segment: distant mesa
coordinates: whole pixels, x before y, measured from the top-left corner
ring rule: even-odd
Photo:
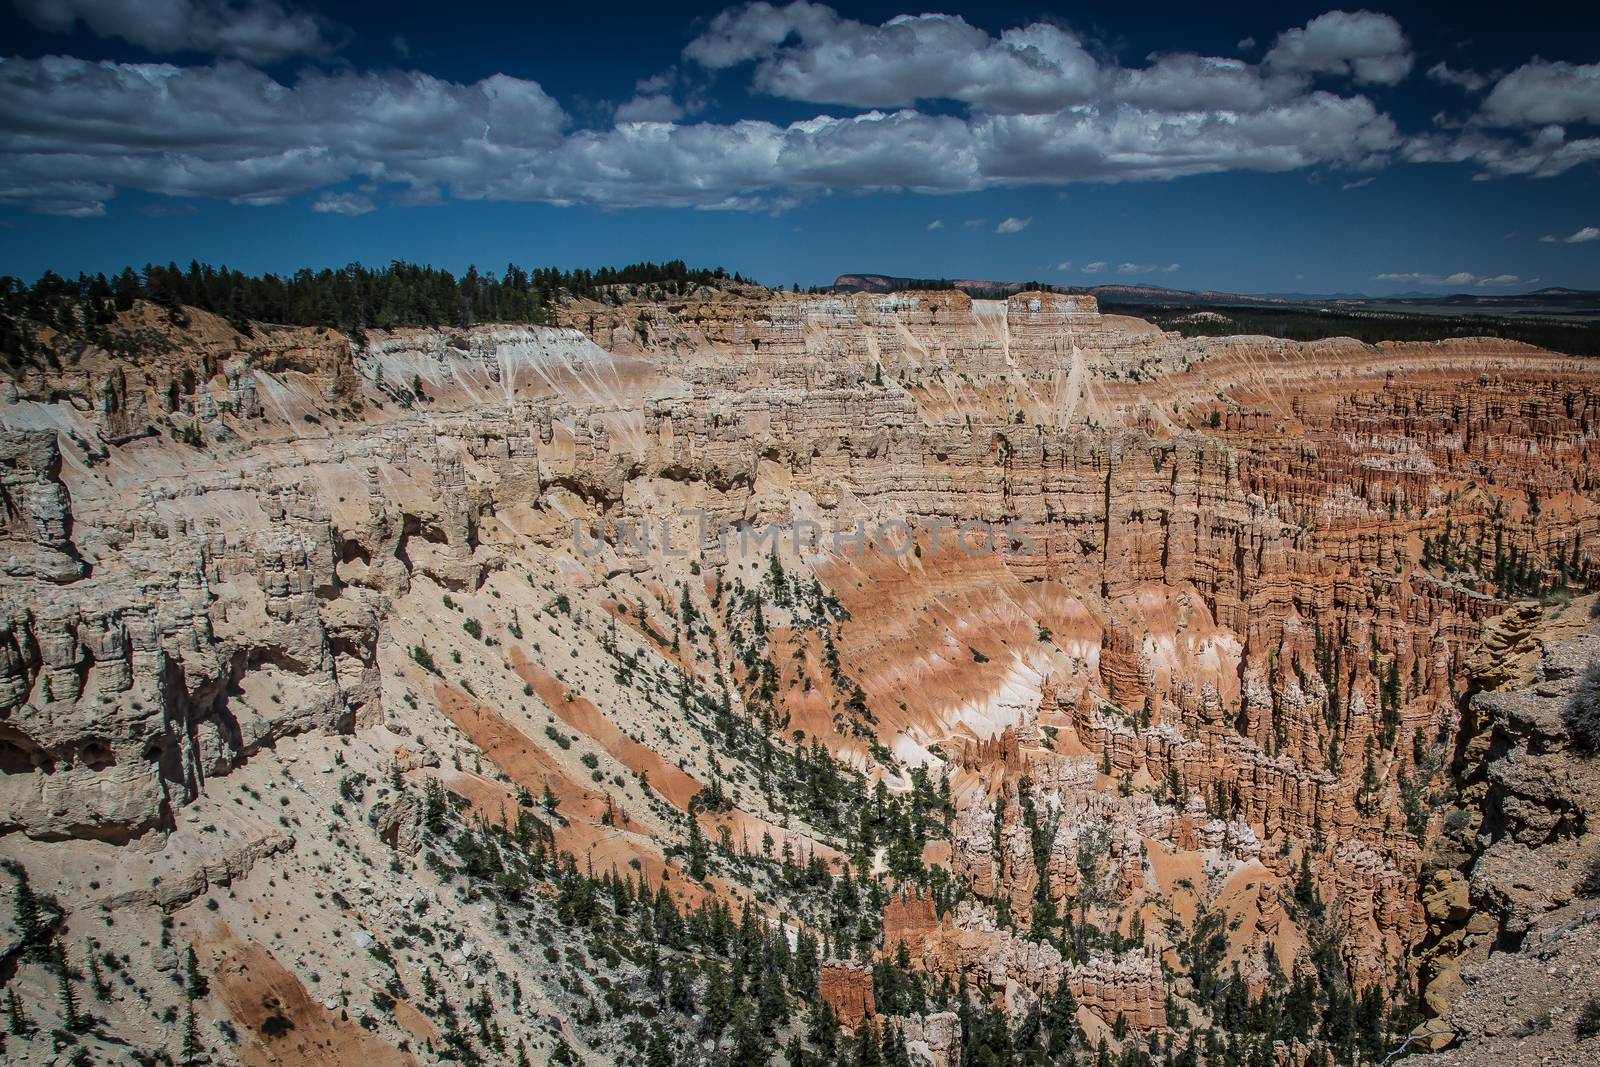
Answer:
[[[835,292],[883,293],[912,290],[960,290],[975,298],[1003,298],[1027,289],[1048,289],[1059,293],[1093,295],[1103,304],[1142,304],[1187,307],[1223,306],[1298,309],[1340,309],[1385,308],[1392,312],[1395,304],[1404,304],[1415,314],[1504,315],[1515,317],[1542,317],[1589,322],[1600,316],[1600,291],[1548,287],[1522,294],[1436,293],[1409,291],[1379,296],[1356,293],[1297,293],[1247,294],[1210,290],[1182,290],[1149,285],[1111,284],[1088,287],[1056,285],[1035,281],[917,278],[868,273],[840,274],[830,288]]]
[[[836,292],[884,293],[909,290],[946,289],[959,289],[971,295],[1007,295],[1023,290],[1028,283],[1021,282],[969,279],[935,279],[892,276],[877,274],[844,274],[837,276],[831,288]]]
[[[1035,281],[1006,281],[975,279],[942,279],[905,277],[876,274],[844,274],[837,276],[831,288],[836,292],[883,293],[912,290],[960,290],[976,298],[1001,298],[1027,289],[1043,288],[1062,293],[1094,295],[1104,301],[1127,303],[1163,303],[1196,304],[1228,303],[1274,305],[1292,303],[1291,299],[1274,296],[1256,296],[1214,291],[1190,291],[1143,285],[1114,284],[1088,287],[1053,285]]]

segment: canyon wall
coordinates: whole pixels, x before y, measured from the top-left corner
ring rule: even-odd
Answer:
[[[1100,312],[1091,298],[1031,292],[988,303],[950,292],[806,296],[748,292],[694,301],[568,302],[557,326],[371,332],[359,342],[336,331],[259,326],[248,336],[199,311],[180,329],[140,304],[123,325],[163,337],[159,360],[79,344],[56,365],[16,368],[1,399],[0,847],[39,864],[84,841],[107,857],[180,839],[215,785],[284,747],[353,738],[412,774],[444,776],[473,809],[493,813],[520,789],[552,789],[590,853],[656,873],[674,863],[685,817],[732,842],[827,854],[832,842],[748,795],[718,822],[688,805],[723,769],[716,756],[673,735],[657,694],[699,685],[787,740],[816,743],[899,794],[919,767],[950,789],[950,833],[936,864],[960,887],[960,907],[890,904],[879,947],[1021,1014],[1068,986],[1091,1026],[1164,1030],[1169,999],[1194,992],[1165,925],[1224,913],[1237,932],[1227,960],[1254,989],[1305,966],[1306,916],[1283,911],[1299,880],[1325,902],[1354,988],[1436,987],[1444,1010],[1454,950],[1419,956],[1424,943],[1491,943],[1521,923],[1516,887],[1491,873],[1574,824],[1558,784],[1485,773],[1466,796],[1507,841],[1459,876],[1510,916],[1490,931],[1455,908],[1457,877],[1431,867],[1457,749],[1512,744],[1478,720],[1523,721],[1482,696],[1461,716],[1485,622],[1527,595],[1592,584],[1600,526],[1600,376],[1584,361],[1489,338],[1416,344],[1183,337]],[[755,589],[774,567],[828,610],[777,600],[759,615],[769,671],[763,676],[723,589]],[[1116,936],[1117,947],[1065,952],[1029,929],[1040,907]],[[852,1022],[873,1013],[871,976],[844,966],[823,972],[823,991]],[[552,741],[567,732],[597,745],[620,787]]]

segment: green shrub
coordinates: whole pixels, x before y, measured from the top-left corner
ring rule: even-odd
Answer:
[[[1582,676],[1565,712],[1565,721],[1576,743],[1585,750],[1591,752],[1600,751],[1600,660],[1590,664]]]
[[[1589,858],[1584,874],[1577,884],[1577,891],[1583,897],[1600,898],[1600,852]]]
[[[1578,1019],[1575,1027],[1577,1035],[1580,1039],[1585,1039],[1600,1035],[1600,997],[1591,997],[1580,1011]]]

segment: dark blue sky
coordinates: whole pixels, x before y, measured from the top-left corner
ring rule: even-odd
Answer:
[[[403,258],[446,266],[591,265],[677,257],[740,271],[769,283],[824,283],[843,272],[1038,279],[1070,285],[1126,281],[1247,291],[1514,291],[1551,285],[1600,288],[1600,23],[1565,6],[1382,5],[1377,16],[1326,16],[1332,5],[1248,4],[1220,13],[1195,5],[875,4],[754,11],[619,4],[538,10],[536,5],[309,4],[247,0],[248,25],[220,23],[212,0],[0,0],[7,61],[0,64],[0,273],[110,271],[129,263],[197,258],[255,271]],[[1231,61],[1214,83],[1189,80],[1180,53]],[[927,8],[966,20],[884,28],[897,14]]]

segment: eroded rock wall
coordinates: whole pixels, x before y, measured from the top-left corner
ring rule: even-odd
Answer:
[[[559,671],[602,659],[587,645],[548,662],[514,613],[517,687],[495,697],[414,676],[431,657],[424,634],[499,577],[610,616],[674,658],[682,619],[726,609],[724,582],[757,580],[720,529],[902,520],[917,532],[914,553],[778,546],[784,567],[837,602],[839,625],[804,625],[796,610],[772,614],[776,720],[901,791],[914,764],[949,780],[953,810],[947,867],[976,908],[952,917],[890,912],[883,951],[905,942],[919,964],[1021,1009],[1064,983],[1102,1023],[1160,1029],[1177,970],[1161,937],[1082,957],[1026,935],[1038,901],[1132,932],[1131,915],[1166,905],[1226,910],[1250,936],[1236,957],[1250,982],[1271,953],[1288,973],[1305,948],[1280,901],[1300,869],[1336,909],[1346,965],[1358,986],[1399,987],[1422,975],[1415,947],[1462,927],[1463,941],[1516,934],[1517,888],[1496,875],[1579,825],[1558,772],[1499,759],[1464,793],[1497,843],[1461,881],[1511,916],[1493,932],[1460,926],[1458,879],[1429,873],[1423,857],[1446,820],[1431,797],[1444,783],[1469,678],[1516,670],[1475,656],[1484,622],[1526,589],[1592,582],[1600,378],[1586,362],[1493,340],[1408,344],[1181,338],[1052,293],[978,303],[957,292],[800,298],[749,293],[668,304],[568,305],[562,326],[373,332],[361,344],[336,332],[259,327],[248,337],[201,313],[171,330],[141,306],[127,325],[166,332],[161,360],[86,348],[60,372],[17,371],[1,405],[0,830],[37,841],[159,839],[212,782],[289,737],[411,727],[419,692],[519,774],[552,758],[538,738],[490,721],[519,691],[600,737],[682,809],[700,784],[678,765],[650,758],[646,722],[609,723],[621,701]],[[1476,697],[1465,752],[1534,750],[1551,743],[1537,717]],[[721,679],[741,704],[761,686],[722,633],[716,660],[672,660],[690,676]],[[1005,529],[993,550],[967,554],[949,532],[978,521]],[[730,816],[729,831],[807,848],[794,833]],[[385,835],[410,841],[416,813],[385,820]],[[630,550],[627,531],[658,530],[653,551]],[[573,798],[621,821],[610,795]],[[823,976],[855,1004],[860,979]],[[1529,651],[1510,631],[1484,646]],[[663,552],[662,530],[696,562]]]

